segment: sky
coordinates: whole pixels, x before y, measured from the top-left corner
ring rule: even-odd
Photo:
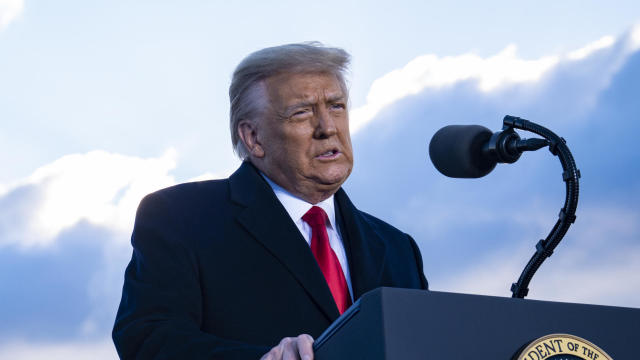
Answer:
[[[480,124],[498,132],[504,114],[523,117],[545,126],[566,139],[582,175],[576,223],[530,284],[529,299],[640,307],[640,155],[634,145],[640,126],[640,5],[635,1],[538,1],[525,4],[505,1],[463,2],[407,1],[244,2],[198,1],[0,1],[0,359],[116,359],[109,335],[121,293],[124,269],[131,255],[129,239],[138,202],[145,194],[181,182],[229,176],[240,163],[231,150],[228,122],[228,86],[233,69],[246,54],[266,46],[313,40],[346,49],[353,57],[349,79],[351,124],[355,158],[355,169],[344,187],[356,205],[413,235],[420,247],[431,290],[505,296],[533,252],[535,243],[549,232],[565,199],[559,161],[545,149],[524,155],[515,165],[500,165],[486,177],[474,180],[444,178],[428,161],[428,141],[439,128],[452,124]]]

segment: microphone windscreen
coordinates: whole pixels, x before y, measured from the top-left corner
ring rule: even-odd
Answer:
[[[449,125],[436,132],[432,138],[429,147],[429,155],[432,162],[438,171],[448,177],[461,178],[477,178],[485,176],[495,168],[497,162],[484,155],[483,148],[489,141],[492,135],[491,131],[483,126],[475,125]]]

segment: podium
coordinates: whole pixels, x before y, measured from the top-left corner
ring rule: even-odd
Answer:
[[[506,360],[517,359],[520,352],[533,341],[546,335],[559,333],[574,335],[596,345],[615,360],[631,360],[640,359],[640,309],[519,299],[429,291],[389,288],[379,288],[365,294],[324,332],[314,343],[315,358],[319,360],[340,359],[356,359],[379,360],[387,359],[454,360],[480,359],[487,360]],[[533,352],[523,359],[529,360],[556,359],[592,359],[586,351],[584,357],[561,356],[543,352]]]

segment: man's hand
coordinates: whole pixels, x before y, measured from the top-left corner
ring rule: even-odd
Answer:
[[[314,358],[312,347],[314,340],[310,335],[302,334],[295,338],[291,337],[283,338],[280,343],[263,356],[260,360],[313,360]]]

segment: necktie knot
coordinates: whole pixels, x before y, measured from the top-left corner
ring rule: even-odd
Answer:
[[[326,212],[321,208],[317,206],[313,206],[308,212],[303,215],[302,219],[306,222],[313,228],[320,226],[325,226],[328,219]]]

